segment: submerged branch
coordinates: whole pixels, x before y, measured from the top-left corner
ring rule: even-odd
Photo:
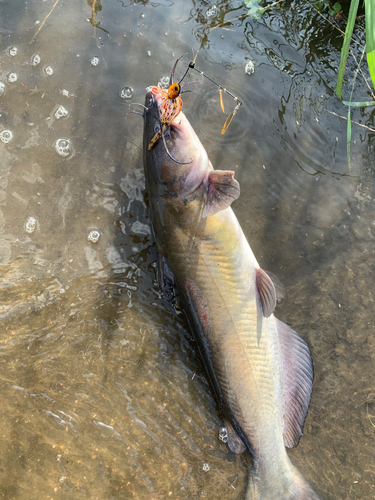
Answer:
[[[352,120],[351,123],[353,123],[359,126],[367,129],[373,132],[375,132],[375,129],[368,126]],[[332,111],[326,109],[325,111],[329,113],[345,120],[348,120],[348,118],[344,116],[338,114]]]
[[[48,18],[52,13],[57,4],[58,4],[59,0],[56,0],[56,1],[52,8],[45,18],[35,34],[34,35],[30,42],[30,44],[32,43],[38,34],[41,30],[43,26]]]

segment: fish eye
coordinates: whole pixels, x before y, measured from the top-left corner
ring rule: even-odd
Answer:
[[[174,90],[177,92],[179,90],[177,85],[176,87],[175,85]]]

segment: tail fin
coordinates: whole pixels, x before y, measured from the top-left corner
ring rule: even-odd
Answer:
[[[319,496],[302,476],[296,468],[291,464],[287,473],[281,474],[277,477],[273,474],[262,474],[262,469],[255,464],[250,472],[248,485],[245,497],[245,500],[322,500]]]

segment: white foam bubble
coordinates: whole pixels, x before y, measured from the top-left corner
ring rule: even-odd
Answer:
[[[44,71],[47,76],[51,76],[53,74],[53,70],[51,66],[48,66],[44,68]]]
[[[68,111],[64,106],[60,105],[59,105],[54,114],[54,115],[56,119],[60,119],[60,118],[68,116]]]
[[[227,443],[228,442],[228,438],[227,429],[225,427],[221,427],[219,431],[219,440],[223,442],[223,443]]]
[[[37,66],[41,61],[40,55],[36,54],[32,56],[31,63],[33,66]]]
[[[37,220],[33,217],[29,217],[26,222],[25,225],[25,231],[30,234],[34,232],[36,228],[37,224]]]
[[[9,130],[2,130],[4,131],[0,132],[0,140],[4,143],[6,144],[10,142],[13,138],[13,133]]]
[[[95,56],[95,57],[92,58],[91,61],[90,60],[92,66],[97,66],[99,63],[99,58]]]
[[[10,73],[8,76],[8,81],[9,83],[13,83],[17,81],[18,77],[16,73]]]
[[[210,9],[207,10],[206,15],[208,17],[212,17],[216,15],[217,13],[217,7],[216,5],[212,5]]]
[[[120,98],[125,99],[131,99],[133,96],[133,89],[130,87],[124,87],[119,93]]]
[[[19,50],[15,47],[11,47],[9,50],[9,55],[14,57],[15,56],[17,55],[18,51]]]
[[[159,79],[158,86],[159,87],[163,89],[168,89],[169,87],[169,77],[163,76]]]
[[[0,96],[4,94],[5,92],[5,84],[2,82],[0,82]]]
[[[63,157],[66,157],[70,155],[71,151],[71,144],[69,140],[70,139],[60,138],[56,141],[55,145],[55,149],[58,154]]]
[[[93,243],[95,244],[99,241],[100,237],[100,232],[96,230],[92,230],[89,234],[88,236],[88,240]]]
[[[244,70],[246,74],[253,74],[255,71],[255,63],[253,61],[249,60],[246,64]]]

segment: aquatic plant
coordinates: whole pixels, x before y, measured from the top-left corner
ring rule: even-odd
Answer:
[[[367,59],[369,70],[373,85],[375,87],[375,0],[364,0],[365,8],[366,49]],[[359,0],[353,0],[351,3],[348,18],[342,50],[336,90],[337,95],[341,100],[342,94],[342,87],[345,69],[354,27],[357,15],[359,4]]]
[[[343,105],[348,106],[347,127],[347,155],[349,170],[351,169],[350,156],[351,134],[351,107],[366,107],[375,105],[375,98],[374,93],[361,69],[361,65],[365,51],[367,55],[367,62],[373,86],[375,89],[375,0],[364,0],[363,2],[365,9],[365,24],[366,44],[362,48],[362,52],[358,63],[353,52],[350,47],[350,43],[353,39],[353,33],[356,22],[358,18],[359,0],[351,0],[344,36],[336,87],[336,93],[340,100],[342,99],[342,89],[344,77],[349,51],[351,51],[357,66],[354,72],[349,101],[343,101]],[[373,101],[353,102],[352,100],[356,79],[360,71],[365,81],[374,100]],[[328,12],[336,22],[340,22],[344,19],[341,4],[338,2],[332,5],[328,0],[320,0],[311,6],[320,12],[328,8]],[[356,42],[360,47],[360,43]]]
[[[342,99],[342,88],[345,70],[354,28],[357,17],[359,6],[359,0],[351,0],[350,7],[345,29],[343,46],[341,52],[341,57],[336,88],[336,92],[339,98]],[[375,0],[362,0],[365,8],[366,51],[368,67],[374,88],[375,88]],[[329,0],[318,0],[310,4],[313,8],[321,13],[326,10],[336,23],[342,22],[345,18],[342,6],[340,2],[333,3]],[[262,0],[244,0],[245,6],[249,9],[245,16],[253,18],[260,18],[264,12],[272,7],[279,8],[279,2],[261,6]],[[364,107],[368,103],[362,103]]]
[[[368,67],[373,85],[375,88],[375,0],[364,0],[365,12],[366,45],[363,48],[361,56],[354,73],[352,86],[349,101],[343,101],[343,104],[348,106],[347,133],[347,156],[349,169],[351,168],[350,157],[351,131],[351,107],[363,107],[375,105],[375,101],[357,102],[352,102],[353,93],[356,80],[365,51],[366,49]],[[342,100],[342,88],[347,60],[350,48],[350,44],[357,16],[359,5],[359,0],[352,0],[349,11],[345,32],[343,44],[341,51],[341,56],[337,82],[336,91],[337,96]]]

